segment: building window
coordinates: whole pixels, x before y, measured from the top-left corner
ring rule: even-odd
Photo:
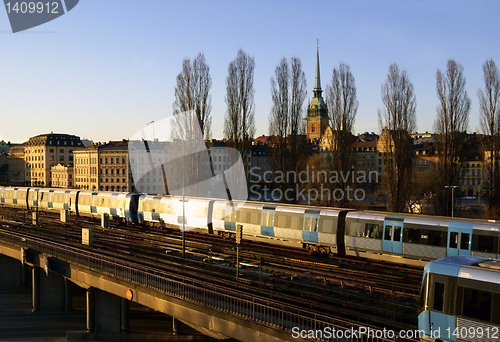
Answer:
[[[312,124],[311,129],[311,130],[314,134],[315,130],[315,124]]]

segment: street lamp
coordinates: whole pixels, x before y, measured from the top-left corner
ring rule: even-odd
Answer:
[[[155,133],[154,135],[154,122],[155,122],[153,119],[152,121],[146,124],[146,126],[150,124],[153,124],[153,136],[152,140],[153,142],[155,138],[154,137]]]
[[[185,229],[186,231],[185,222],[185,177],[186,173],[185,168],[185,157],[184,159],[185,151],[185,145],[187,141],[188,143],[191,139],[184,140],[175,138],[173,142],[177,142],[182,143],[182,154],[183,160],[182,165],[183,169],[182,184],[182,226],[183,224],[182,233],[182,258],[185,258]]]
[[[445,188],[450,189],[451,187],[452,191],[452,212],[451,217],[454,217],[454,189],[460,187],[458,186],[445,186]]]

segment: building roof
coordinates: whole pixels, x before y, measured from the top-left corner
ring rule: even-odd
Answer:
[[[29,140],[23,145],[28,146],[58,146],[65,147],[63,146],[72,147],[70,146],[79,147],[84,147],[79,137],[74,135],[48,133],[50,134],[43,134],[33,137],[29,138]]]

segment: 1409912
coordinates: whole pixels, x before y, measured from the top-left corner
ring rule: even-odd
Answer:
[[[40,13],[40,14],[44,12],[47,13],[59,14],[58,10],[59,4],[58,2],[45,2],[47,3],[39,2],[9,2],[5,4],[8,14],[13,13]]]

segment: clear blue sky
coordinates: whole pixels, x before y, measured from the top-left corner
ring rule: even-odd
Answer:
[[[356,81],[360,103],[355,125],[355,132],[379,131],[377,111],[382,105],[380,90],[390,64],[395,62],[408,72],[416,92],[418,131],[431,131],[435,120],[437,101],[435,86],[436,69],[445,70],[447,59],[453,58],[463,65],[467,81],[466,88],[472,102],[469,131],[479,131],[477,90],[483,86],[482,64],[491,57],[500,65],[500,25],[498,19],[500,1],[410,1],[252,1],[82,0],[72,11],[53,21],[21,33],[12,34],[6,13],[0,9],[0,140],[22,142],[35,135],[52,131],[73,134],[99,141],[128,138],[149,122],[171,116],[176,74],[180,73],[183,57],[194,58],[198,52],[204,52],[213,78],[212,96],[213,136],[222,139],[222,129],[226,106],[224,101],[227,66],[240,48],[255,57],[255,100],[257,135],[268,134],[268,118],[271,107],[270,80],[281,57],[301,57],[308,84],[308,96],[312,97],[316,52],[316,38],[320,43],[321,76],[323,89],[331,77],[333,68],[343,61],[350,65]]]

